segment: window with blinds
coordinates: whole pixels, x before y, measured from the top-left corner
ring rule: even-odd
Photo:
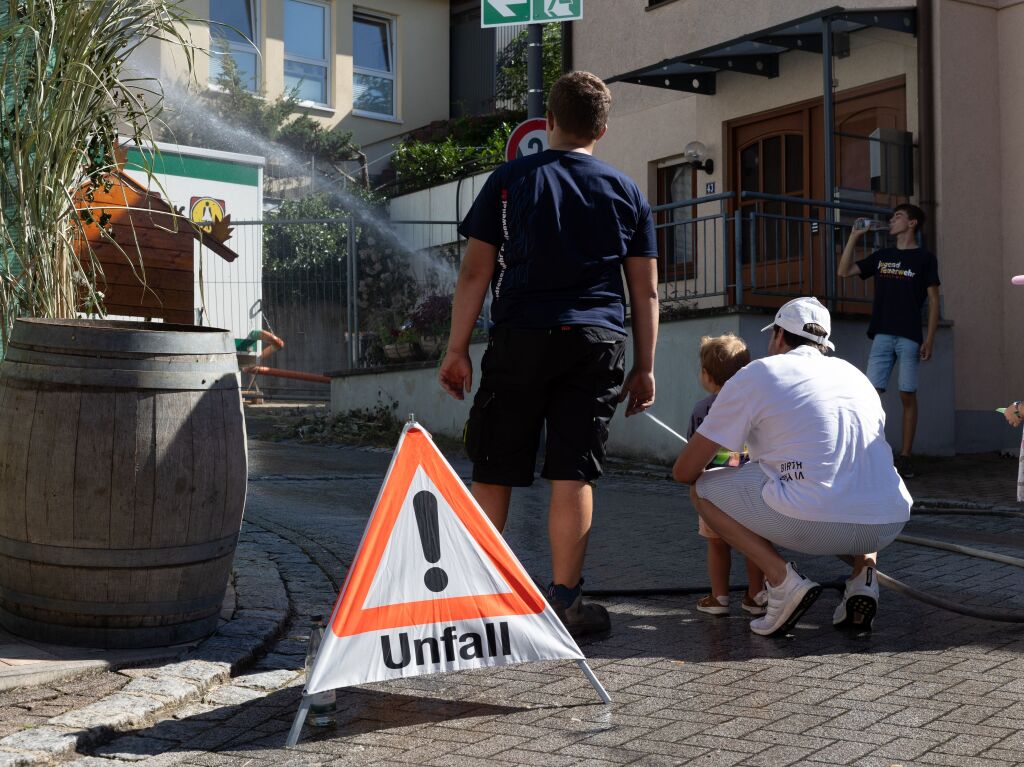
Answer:
[[[354,67],[353,112],[367,116],[393,118],[397,116],[395,102],[394,20],[389,17],[358,12],[353,16],[353,63]]]
[[[226,58],[232,59],[244,86],[251,91],[257,91],[260,84],[259,70],[258,29],[255,0],[220,0],[210,4],[210,26],[211,50],[209,72],[209,82],[215,85],[224,72]]]
[[[284,11],[284,82],[286,91],[294,91],[300,102],[310,102],[321,105],[330,105],[330,7],[326,3],[315,0],[285,0]]]

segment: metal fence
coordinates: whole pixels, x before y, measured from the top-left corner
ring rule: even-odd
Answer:
[[[268,397],[328,398],[330,388],[317,378],[328,372],[429,359],[438,356],[449,318],[456,271],[464,247],[455,230],[455,222],[384,222],[361,215],[336,218],[234,222],[236,246],[262,249],[262,278],[259,283],[221,276],[203,280],[203,301],[210,324],[219,324],[217,318],[243,315],[242,321],[220,322],[233,328],[244,368],[259,365],[272,370],[243,374],[243,385]],[[265,331],[283,341],[283,347],[266,341]]]
[[[259,280],[221,269],[201,279],[204,321],[233,328],[244,367],[262,366],[260,374],[244,373],[243,384],[273,398],[327,399],[329,395],[324,373],[438,359],[445,344],[457,271],[465,248],[454,221],[382,221],[363,213],[333,218],[234,222],[237,249],[262,253]],[[838,259],[856,216],[881,218],[889,209],[746,192],[712,195],[653,208],[659,245],[659,292],[665,310],[691,310],[738,304],[773,305],[795,295],[816,294],[835,308],[853,310],[871,300],[870,284],[856,278],[842,280],[835,277]],[[856,259],[885,244],[886,232],[875,230],[861,240]],[[282,340],[283,346],[267,342],[262,330]]]

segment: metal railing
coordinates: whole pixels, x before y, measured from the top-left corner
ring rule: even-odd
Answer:
[[[737,195],[728,192],[652,207],[659,246],[659,293],[663,303],[691,308],[701,308],[717,304],[725,305],[728,295],[728,269],[725,256],[729,251],[730,234],[729,203]]]
[[[737,274],[735,302],[742,305],[744,289],[756,295],[775,296],[785,299],[808,294],[821,296],[832,309],[844,302],[863,303],[872,301],[871,285],[857,278],[837,278],[837,266],[855,219],[861,217],[887,217],[891,209],[854,202],[834,202],[782,195],[746,192],[740,194],[740,204],[734,219],[736,233],[734,270]],[[875,249],[884,245],[886,232],[875,229],[861,240],[855,255],[856,260],[866,257]]]
[[[276,218],[236,222],[232,248],[248,255],[228,265],[206,256],[201,277],[202,297],[199,322],[231,328],[243,354],[259,355],[258,332],[270,331],[285,343],[258,364],[287,371],[316,374],[438,358],[447,332],[452,295],[465,244],[457,232],[457,222],[428,220],[384,221],[359,213],[330,218],[285,220]],[[659,295],[668,313],[751,303],[771,305],[797,295],[815,294],[834,307],[849,309],[871,300],[870,281],[836,278],[836,264],[855,217],[888,215],[888,209],[855,203],[832,202],[779,195],[727,192],[653,207],[659,244]],[[328,390],[321,382],[260,375],[258,385],[265,394],[276,397],[327,398]],[[859,243],[858,259],[884,244],[885,232],[872,231]]]
[[[743,305],[752,296],[786,299],[807,294],[820,296],[833,307],[846,302],[863,303],[872,301],[871,284],[855,278],[837,279],[836,270],[840,256],[856,217],[887,217],[890,209],[854,202],[832,202],[791,196],[746,192],[726,192],[652,207],[659,244],[659,291],[662,302],[696,309],[729,304]],[[855,258],[859,260],[885,244],[886,231],[873,230],[860,241]]]

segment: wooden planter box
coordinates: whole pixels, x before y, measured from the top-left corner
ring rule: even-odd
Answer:
[[[423,336],[419,343],[422,350],[428,358],[437,358],[444,350],[446,338],[442,336]]]
[[[410,342],[401,342],[403,343],[388,344],[384,346],[385,357],[390,360],[395,361],[411,361],[421,358],[422,352],[420,348],[416,343]]]

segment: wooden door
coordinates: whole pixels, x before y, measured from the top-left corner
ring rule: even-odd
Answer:
[[[835,161],[834,176],[838,198],[858,201],[870,205],[888,208],[907,201],[906,197],[871,192],[870,160],[871,144],[867,137],[878,127],[906,131],[906,99],[905,78],[899,77],[837,94],[835,106]],[[858,278],[847,278],[844,284],[837,283],[837,297],[849,296],[856,300],[840,301],[836,310],[854,313],[869,313],[873,290],[873,281],[863,282]],[[820,168],[824,157],[823,108],[820,102],[810,108],[811,143]],[[839,211],[835,214],[838,225],[832,233],[837,261],[841,254],[852,223],[862,213]],[[812,174],[811,196],[815,199],[827,199],[823,173]],[[825,295],[825,269],[818,269],[809,288],[816,295]],[[827,242],[825,228],[821,227],[818,233],[818,246],[823,264]],[[866,240],[862,256],[866,256],[872,247]],[[885,239],[881,237],[872,244],[883,245]],[[814,210],[815,216],[824,216]]]
[[[835,237],[837,259],[842,250],[845,231],[840,226],[830,233],[819,223],[826,215],[819,205],[738,199],[733,209],[743,218],[742,278],[744,285],[744,304],[776,306],[789,297],[803,294],[825,297],[827,237]],[[731,165],[729,177],[731,189],[821,200],[827,199],[823,175],[824,148],[822,99],[817,99],[729,122],[726,127]],[[835,94],[835,183],[843,193],[873,205],[890,207],[906,199],[870,192],[870,142],[866,139],[876,128],[906,129],[906,78],[899,77]],[[869,311],[870,292],[861,292],[861,301],[841,307],[848,311]],[[842,224],[859,214],[837,215]]]
[[[810,262],[806,253],[802,206],[777,201],[745,200],[739,199],[738,211],[743,221],[742,277],[744,284],[757,291],[745,291],[745,302],[757,305],[778,303],[761,293],[797,294],[809,278]],[[807,197],[808,169],[805,112],[796,111],[737,127],[734,132],[733,188],[738,190],[797,197]]]

